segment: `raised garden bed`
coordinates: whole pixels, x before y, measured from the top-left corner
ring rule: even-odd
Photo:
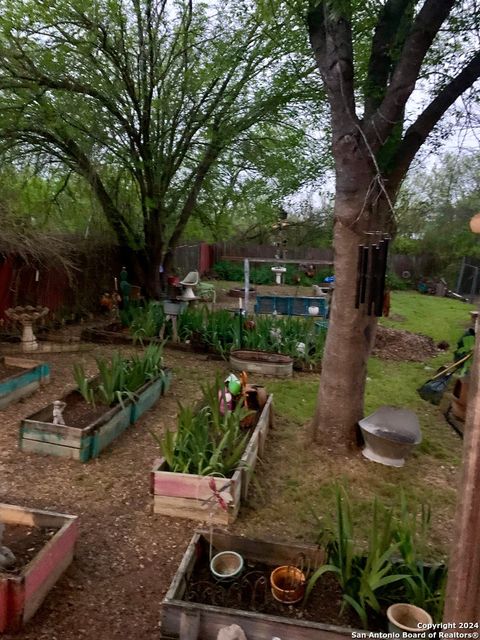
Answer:
[[[3,409],[11,403],[35,392],[40,386],[49,382],[50,374],[50,370],[48,364],[41,362],[15,357],[6,356],[0,358],[0,409]]]
[[[256,540],[215,531],[211,534],[207,530],[195,532],[162,604],[161,617],[161,640],[177,640],[184,637],[216,640],[218,632],[222,627],[237,624],[243,629],[247,637],[257,640],[271,640],[275,637],[291,640],[338,640],[351,637],[356,625],[346,626],[344,620],[339,624],[331,624],[318,621],[322,616],[328,619],[332,614],[338,616],[338,603],[330,592],[313,595],[301,616],[301,607],[277,603],[271,595],[268,579],[270,571],[277,566],[301,562],[305,565],[315,566],[322,563],[324,559],[321,551],[316,547],[297,544],[285,544]],[[236,584],[214,582],[208,570],[210,539],[215,553],[232,549],[243,556],[246,565],[243,575],[236,580]],[[326,599],[331,599],[331,612],[326,609]],[[186,629],[190,630],[191,636],[180,635]]]
[[[53,403],[21,421],[20,432],[20,447],[22,451],[47,454],[79,460],[85,462],[96,457],[131,424],[132,424],[159,399],[169,387],[171,379],[171,371],[165,368],[164,376],[145,384],[136,392],[134,401],[127,399],[111,408],[99,407],[94,408],[86,403],[77,389],[65,395],[61,400],[67,404],[64,414],[65,425],[56,425],[52,424]]]
[[[230,479],[190,474],[171,472],[167,470],[168,466],[163,457],[155,461],[151,474],[151,491],[154,497],[154,512],[176,517],[182,517],[219,524],[230,524],[237,518],[241,500],[246,498],[251,478],[258,456],[262,456],[267,433],[273,419],[272,398],[270,394],[248,442],[238,468]],[[228,484],[228,486],[221,494],[227,497],[228,509],[224,511],[213,498],[213,493],[210,484],[213,478],[218,491]]]
[[[230,352],[230,364],[236,371],[245,371],[263,375],[271,375],[277,377],[291,377],[293,370],[293,359],[288,356],[264,351],[250,350],[235,350]]]
[[[70,564],[74,554],[74,548],[78,533],[77,517],[52,512],[26,508],[0,503],[0,519],[6,526],[3,543],[8,546],[17,558],[17,563],[8,571],[0,572],[0,633],[18,631],[34,614],[40,606],[50,590]]]
[[[84,329],[81,334],[81,341],[103,344],[133,344],[135,341],[133,337],[128,333],[128,330],[124,329],[120,323],[114,323],[101,327],[95,327]],[[145,344],[161,342],[160,338],[156,337],[152,338],[142,337],[142,342]]]
[[[245,288],[233,288],[228,291],[228,296],[235,298],[244,298],[245,296]],[[252,298],[256,297],[257,293],[256,289],[251,287],[248,291],[249,297]]]
[[[255,305],[255,313],[260,314],[270,314],[274,313],[283,315],[298,316],[309,316],[309,307],[318,307],[319,311],[317,318],[319,317],[326,318],[327,312],[327,300],[323,297],[288,296],[274,295],[263,295],[257,297]]]

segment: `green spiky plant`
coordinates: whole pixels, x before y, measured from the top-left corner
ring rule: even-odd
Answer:
[[[77,385],[78,389],[85,401],[95,407],[95,392],[92,387],[91,382],[86,375],[83,365],[76,363],[73,366],[73,372],[75,381]]]
[[[328,572],[334,574],[343,592],[343,607],[350,606],[356,613],[366,629],[371,616],[380,614],[382,603],[407,602],[414,604],[428,611],[436,621],[441,620],[445,590],[446,570],[444,565],[427,566],[419,557],[426,547],[426,537],[430,520],[430,510],[423,505],[418,510],[417,505],[409,505],[404,495],[401,496],[400,515],[396,517],[394,511],[385,507],[375,497],[373,504],[368,547],[366,551],[357,548],[356,544],[349,495],[342,485],[335,485],[336,521],[334,529],[329,530],[321,526],[318,541],[326,550],[326,563],[317,569],[309,578],[305,595],[306,602],[319,579]]]
[[[239,405],[233,410],[221,410],[223,384],[218,377],[214,384],[203,387],[203,407],[198,411],[191,407],[179,405],[179,411],[176,432],[166,431],[162,437],[152,434],[157,443],[170,471],[203,475],[217,475],[230,477],[239,466],[250,434],[241,427],[241,421],[252,412]]]
[[[91,380],[87,379],[82,365],[74,364],[74,376],[79,390],[86,402],[95,406],[95,402],[110,406],[116,402],[122,403],[125,398],[134,399],[136,391],[148,381],[156,379],[164,374],[163,369],[163,344],[150,344],[141,355],[136,355],[131,358],[124,358],[120,353],[114,353],[110,360],[102,358],[95,358],[98,370],[98,376]]]

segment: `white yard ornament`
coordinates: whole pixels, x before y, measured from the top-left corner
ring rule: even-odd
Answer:
[[[220,629],[216,640],[248,640],[242,628],[235,624],[230,625],[230,626]]]
[[[63,417],[63,411],[67,405],[64,401],[57,400],[53,402],[53,425],[66,425]]]
[[[16,560],[15,556],[9,548],[5,546],[2,546],[2,542],[5,526],[3,523],[0,523],[0,569],[7,569],[15,564]]]

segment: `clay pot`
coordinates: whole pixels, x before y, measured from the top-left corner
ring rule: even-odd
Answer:
[[[400,633],[407,632],[413,634],[425,633],[425,632],[433,622],[432,618],[428,612],[416,606],[406,603],[398,603],[390,606],[387,610],[389,632],[394,633]]]
[[[298,602],[303,599],[305,591],[306,581],[304,573],[296,567],[284,565],[276,568],[271,574],[270,580],[272,596],[278,601],[287,604],[293,604]]]
[[[469,379],[468,375],[461,378],[457,379],[453,390],[452,405],[452,414],[460,420],[464,421],[465,419],[467,406],[469,385]]]

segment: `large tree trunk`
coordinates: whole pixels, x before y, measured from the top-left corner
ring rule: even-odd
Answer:
[[[151,251],[145,249],[134,251],[125,247],[122,253],[122,258],[129,274],[129,282],[133,285],[140,286],[142,290],[142,295],[149,299],[158,299],[162,288],[160,274],[161,256]]]
[[[358,246],[367,239],[364,234],[359,235],[336,219],[334,233],[335,259],[334,263],[336,279],[329,322],[329,326],[322,366],[322,373],[314,424],[316,441],[334,446],[351,447],[356,443],[356,424],[363,416],[363,401],[367,362],[374,339],[376,327],[376,318],[365,314],[363,308],[355,309]]]

